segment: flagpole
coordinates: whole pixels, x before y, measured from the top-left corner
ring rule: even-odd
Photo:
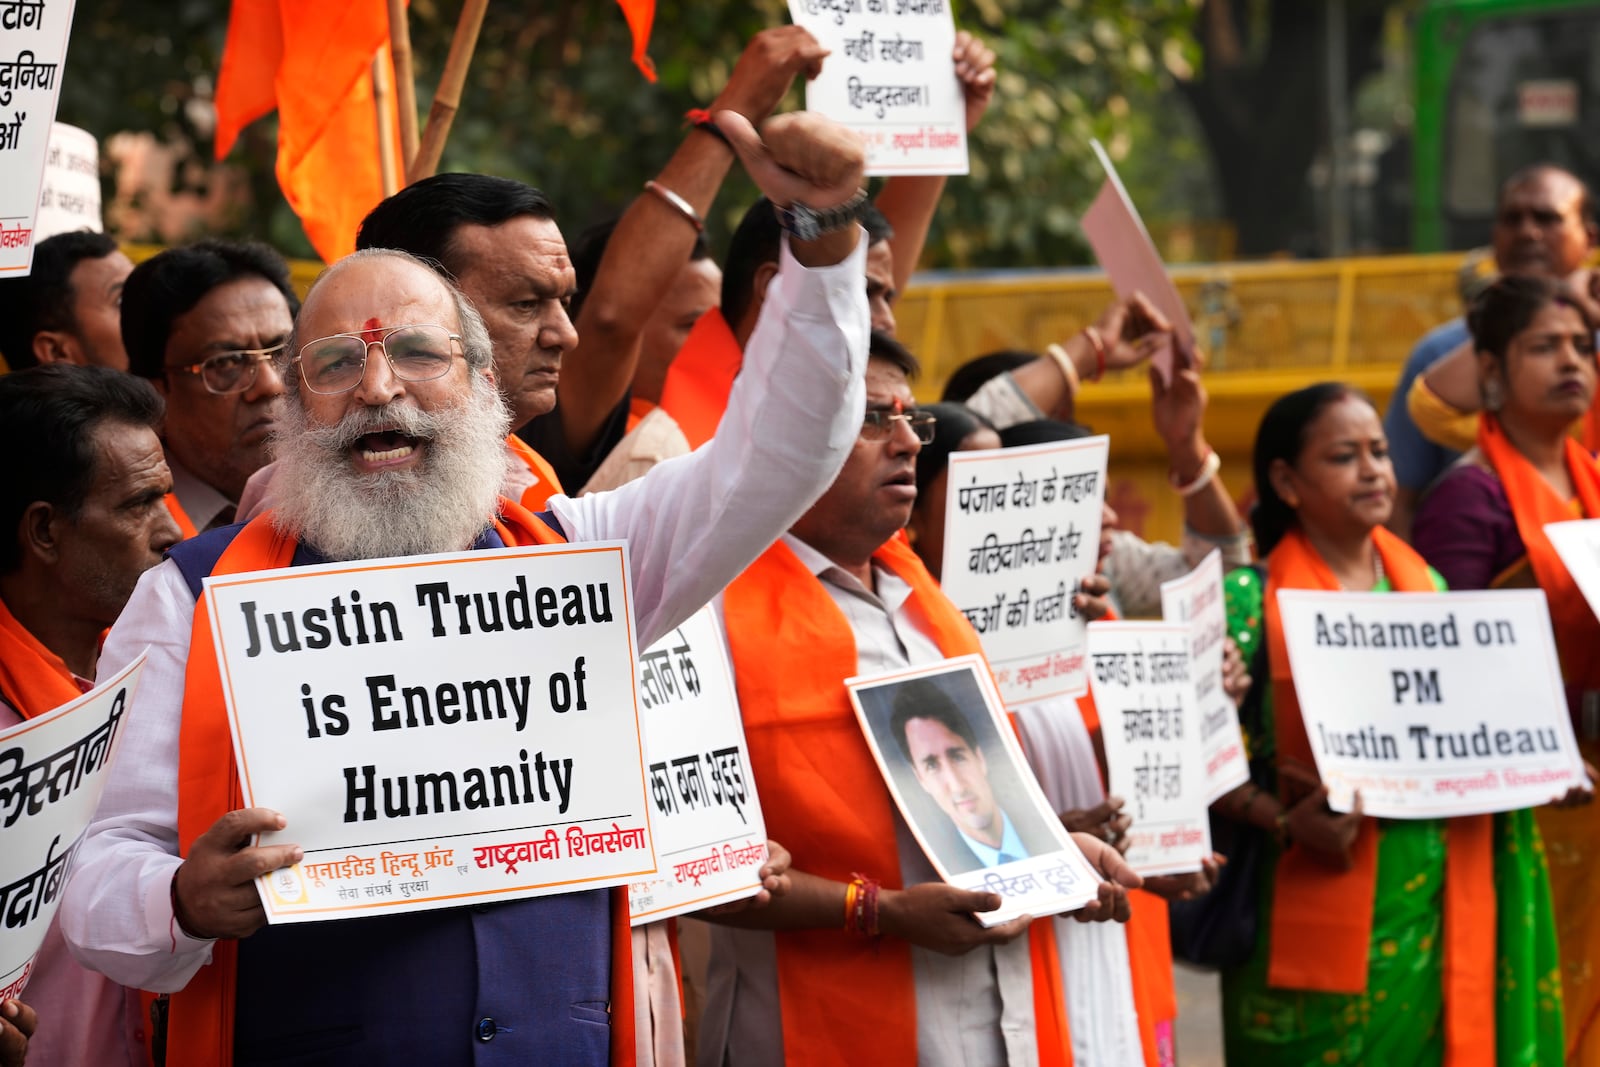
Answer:
[[[417,153],[419,138],[414,69],[406,0],[388,0],[390,42],[401,142],[401,172],[408,170]]]
[[[385,197],[392,195],[399,190],[400,172],[396,159],[394,139],[390,125],[386,120],[392,92],[389,83],[390,65],[387,61],[381,45],[370,64],[382,186]]]
[[[438,88],[433,99],[418,151],[409,166],[407,176],[408,184],[433,175],[439,164],[445,142],[460,102],[460,97],[489,0],[466,0],[459,19]]]

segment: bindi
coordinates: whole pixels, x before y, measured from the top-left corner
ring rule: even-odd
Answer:
[[[380,340],[381,322],[377,317],[369,317],[363,324],[361,338],[369,344]]]

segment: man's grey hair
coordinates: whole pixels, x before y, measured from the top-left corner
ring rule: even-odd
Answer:
[[[393,259],[412,264],[429,272],[449,291],[459,323],[465,361],[470,371],[480,374],[493,366],[493,345],[484,321],[470,300],[441,269],[436,263],[402,250],[370,248],[356,251],[324,269],[307,292],[306,302],[325,279],[358,261],[385,258]],[[298,355],[301,345],[316,338],[302,338],[300,320],[298,316],[288,339],[283,358],[286,364]],[[283,376],[286,388],[297,394],[301,383],[300,374],[292,367],[285,365]]]

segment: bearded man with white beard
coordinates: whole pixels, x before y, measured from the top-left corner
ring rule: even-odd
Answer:
[[[230,740],[207,620],[195,603],[207,574],[510,545],[627,538],[640,648],[669,632],[760,554],[829,485],[855,441],[863,408],[868,319],[862,284],[865,245],[849,205],[859,204],[865,154],[855,134],[804,112],[768,120],[760,136],[738,115],[717,116],[762,191],[796,215],[821,214],[794,231],[719,437],[710,445],[612,493],[553,499],[538,516],[501,496],[508,416],[490,377],[491,351],[483,324],[464,297],[427,265],[402,252],[369,249],[335,264],[314,286],[295,325],[271,512],[191,540],[146,574],[105,644],[101,670],[113,673],[149,646],[149,656],[105,797],[83,844],[60,911],[63,932],[79,960],[129,986],[171,994],[165,1051],[167,1063],[632,1063],[634,1054],[625,906],[619,938],[612,895],[593,890],[495,905],[267,928],[253,879],[302,859],[298,845],[252,846],[253,834],[293,828],[265,807],[239,810]]]

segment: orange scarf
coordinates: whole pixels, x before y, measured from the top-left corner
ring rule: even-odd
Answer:
[[[61,658],[45,646],[14,617],[4,602],[0,600],[0,695],[25,720],[55,709],[83,695],[73,673]]]
[[[196,604],[186,677],[179,745],[178,828],[180,855],[224,813],[244,806],[206,604],[202,596]],[[212,964],[199,970],[185,988],[171,997],[167,1046],[167,1063],[228,1066],[233,1055],[233,1021],[238,941],[223,938],[214,944]],[[632,1064],[636,1054],[628,907],[625,887],[612,893],[612,999],[611,1063]],[[219,575],[290,567],[297,545],[296,540],[275,530],[270,511],[247,523],[224,552],[211,573]],[[507,546],[564,543],[564,539],[523,507],[503,498],[495,530]]]
[[[1479,423],[1478,446],[1496,472],[1505,491],[1535,579],[1546,595],[1562,671],[1568,681],[1584,689],[1600,688],[1600,623],[1543,530],[1545,524],[1570,520],[1572,513],[1556,491],[1512,444],[1494,416],[1486,413]],[[1600,518],[1600,467],[1578,442],[1568,438],[1564,441],[1566,465],[1585,517]]]
[[[197,536],[198,531],[194,523],[182,507],[175,492],[165,494],[164,503],[181,532],[183,539],[187,539]]]
[[[1338,873],[1295,847],[1284,851],[1277,863],[1270,935],[1269,984],[1274,987],[1351,994],[1365,991],[1376,892],[1378,833],[1375,819],[1364,819],[1354,846],[1352,869]],[[1496,937],[1492,815],[1451,818],[1447,824],[1443,975],[1447,1065],[1493,1064],[1495,1005],[1494,977]],[[1269,556],[1264,612],[1273,695],[1278,759],[1315,767],[1289,664],[1277,592],[1284,589],[1339,590],[1340,584],[1300,529],[1292,529]],[[1372,539],[1393,589],[1399,593],[1435,591],[1426,563],[1401,540],[1378,526]]]
[[[734,380],[742,366],[743,351],[720,310],[713,307],[698,320],[669,368],[662,390],[660,405],[677,422],[693,450],[712,438],[726,408]]]
[[[542,456],[514,433],[507,436],[507,445],[515,456],[533,475],[534,481],[523,493],[519,501],[520,505],[533,514],[544,510],[548,499],[564,492],[554,470]]]
[[[780,542],[749,567],[724,593],[726,628],[755,780],[759,783],[769,836],[787,846],[801,870],[846,883],[856,871],[880,878],[885,889],[902,889],[891,796],[862,733],[841,680],[857,674],[857,650],[849,624],[819,580]],[[775,933],[785,1059],[794,1063],[870,1063],[888,1066],[917,1063],[915,990],[910,944],[894,939],[872,940],[834,928]],[[980,652],[978,637],[907,545],[891,539],[873,557],[912,586],[911,605],[947,657]],[[1072,1058],[1053,925],[1045,921],[1029,928],[1039,1061],[1043,1067],[1066,1067]]]

